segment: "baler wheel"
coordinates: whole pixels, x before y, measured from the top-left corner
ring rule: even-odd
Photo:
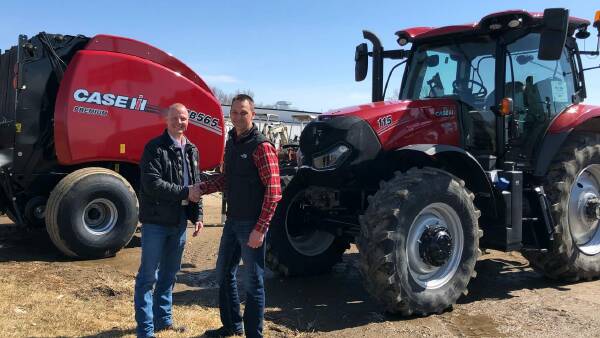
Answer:
[[[47,198],[40,196],[35,196],[27,201],[26,205],[25,203],[24,213],[23,213],[25,220],[29,226],[36,228],[41,228],[45,227],[45,210],[47,202]]]
[[[69,174],[60,181],[50,194],[46,208],[46,227],[52,241],[60,251],[69,256],[76,258],[99,258],[113,256],[129,242],[133,235],[137,226],[138,218],[138,204],[136,194],[127,180],[117,173],[104,168],[91,167],[78,170]]]

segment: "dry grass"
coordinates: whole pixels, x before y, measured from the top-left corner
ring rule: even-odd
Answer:
[[[0,265],[0,337],[135,337],[135,325],[133,299],[135,272],[139,263],[139,248],[126,249],[119,253],[117,258],[95,261],[68,262],[52,248],[38,248],[39,243],[32,243],[27,236],[15,243],[11,243],[4,247],[5,255]],[[160,332],[156,337],[199,337],[207,330],[219,327],[220,323],[218,308],[211,306],[201,306],[197,300],[189,299],[183,302],[177,302],[173,309],[175,324],[187,326],[187,333]],[[187,263],[197,264],[216,254],[218,241],[207,247],[199,245],[191,237],[186,245]],[[220,194],[205,195],[205,223],[210,226],[220,224]],[[265,336],[270,337],[291,337],[304,335],[265,321]],[[193,291],[197,288],[176,283],[175,293]],[[194,243],[208,252],[198,252],[192,247]],[[186,269],[190,271],[202,271],[207,266]],[[7,233],[0,237],[9,238],[11,234]],[[208,262],[211,270],[215,262]],[[41,238],[42,246],[48,240]]]
[[[73,271],[63,270],[58,274],[50,272],[46,263],[5,263],[0,280],[0,313],[4,314],[0,324],[0,334],[4,337],[54,337],[58,336],[71,337],[91,336],[110,337],[135,337],[135,324],[133,312],[133,278],[129,276],[114,276],[102,271],[95,271],[81,280],[70,279],[73,275]],[[187,327],[188,331],[185,335],[164,333],[158,337],[200,336],[207,328],[216,328],[220,324],[218,310],[194,305],[174,306],[175,321]],[[13,275],[5,274],[8,265],[22,264],[21,273],[15,274],[13,265]],[[42,282],[38,277],[44,277]]]

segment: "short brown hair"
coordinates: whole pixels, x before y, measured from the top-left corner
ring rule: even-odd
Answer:
[[[252,109],[254,109],[254,101],[252,97],[246,94],[237,94],[232,100],[231,104],[234,105],[232,104],[236,101],[248,101],[250,104]]]

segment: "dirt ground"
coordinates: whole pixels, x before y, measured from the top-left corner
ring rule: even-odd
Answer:
[[[266,279],[267,299],[265,334],[270,337],[370,337],[375,338],[403,336],[599,336],[600,329],[600,282],[562,283],[549,280],[531,270],[520,254],[491,251],[482,256],[477,266],[478,276],[470,283],[468,296],[461,298],[452,310],[440,315],[406,318],[386,315],[364,290],[356,267],[358,254],[354,246],[330,275],[307,278],[284,279],[269,272]],[[131,337],[136,335],[132,300],[134,280],[140,257],[140,239],[138,233],[128,246],[113,258],[91,261],[75,261],[64,258],[52,245],[45,233],[19,233],[6,217],[0,220],[0,337]],[[189,328],[185,334],[159,334],[158,337],[202,336],[204,330],[220,326],[214,268],[221,231],[219,210],[220,200],[216,194],[205,199],[208,211],[207,226],[199,237],[192,238],[190,229],[181,271],[174,292],[174,314],[176,322]]]

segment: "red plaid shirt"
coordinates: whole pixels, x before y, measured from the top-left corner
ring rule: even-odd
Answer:
[[[252,157],[255,165],[258,169],[260,179],[265,188],[265,192],[263,200],[261,213],[254,229],[264,234],[267,230],[270,222],[274,214],[277,204],[281,199],[282,195],[281,190],[277,153],[273,145],[268,142],[264,142],[259,144],[254,152]],[[210,180],[200,183],[200,188],[203,194],[208,194],[219,191],[223,191],[223,189],[226,185],[226,175],[222,174]]]

